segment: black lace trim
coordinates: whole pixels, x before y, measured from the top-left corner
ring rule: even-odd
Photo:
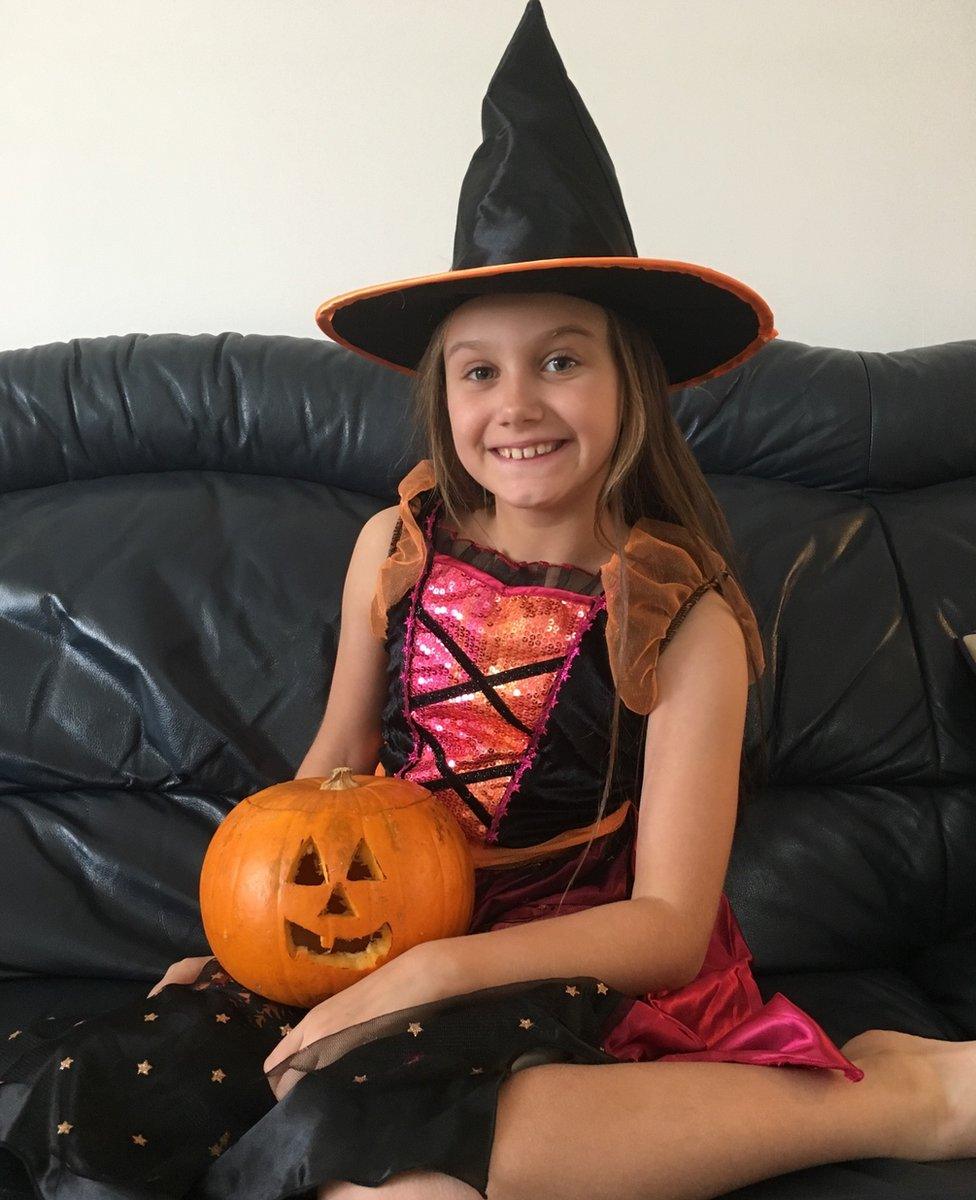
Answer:
[[[662,639],[659,654],[668,643],[696,602],[707,591],[713,588],[721,590],[721,579],[730,573],[727,570],[706,580],[686,597],[672,619],[665,635]]]

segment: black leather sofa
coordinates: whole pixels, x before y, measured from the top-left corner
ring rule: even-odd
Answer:
[[[132,335],[71,341],[0,353],[0,1032],[36,1013],[93,1015],[145,992],[177,958],[208,953],[197,904],[198,872],[213,829],[239,799],[294,774],[321,721],[334,664],[344,571],[361,523],[396,498],[396,483],[424,452],[410,441],[407,380],[325,341],[272,335]],[[809,1010],[838,1043],[871,1026],[948,1039],[976,1039],[976,681],[957,640],[976,628],[976,339],[883,354],[821,348],[777,339],[741,368],[674,396],[675,413],[731,523],[768,651],[764,690],[770,781],[743,812],[725,887],[750,945],[764,998],[779,990]],[[875,1158],[796,1171],[735,1192],[760,1198],[976,1198],[976,1158],[939,1164]],[[31,1196],[18,1159],[0,1150],[0,1198]]]

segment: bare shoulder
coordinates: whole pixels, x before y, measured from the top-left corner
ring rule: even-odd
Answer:
[[[709,588],[695,600],[661,652],[658,666],[659,680],[662,687],[667,687],[669,680],[683,679],[690,688],[695,680],[714,680],[719,673],[736,683],[740,675],[746,679],[748,665],[745,635],[732,607],[717,588]]]
[[[358,624],[365,622],[376,584],[377,574],[389,555],[391,542],[399,513],[398,506],[390,506],[380,510],[365,521],[360,530],[348,565],[344,592],[343,623],[350,617]]]
[[[362,527],[359,536],[359,542],[367,545],[371,551],[383,547],[383,557],[385,557],[399,516],[399,505],[392,505],[380,510],[367,520]]]

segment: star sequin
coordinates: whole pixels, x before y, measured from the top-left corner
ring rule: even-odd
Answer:
[[[147,1139],[141,1134],[130,1135],[133,1142],[141,1146],[146,1146],[148,1143]]]
[[[484,1068],[480,1067],[472,1067],[469,1074],[479,1074],[483,1073]]]
[[[609,990],[607,986],[603,982],[598,982],[597,991],[601,994],[607,994]]]
[[[216,1022],[224,1023],[228,1022],[230,1019],[229,1015],[225,1013],[218,1013],[215,1017]]]
[[[413,1022],[407,1027],[407,1031],[417,1037],[423,1030],[423,1028],[418,1022]]]
[[[58,1135],[67,1134],[73,1128],[73,1124],[65,1121],[60,1123],[57,1128]]]
[[[354,1076],[354,1082],[358,1084],[367,1081],[367,1075],[363,1074],[365,1075],[360,1075]]]
[[[249,1002],[251,998],[251,993],[248,991],[241,991],[237,993],[247,1002]]]
[[[534,1022],[528,1018],[524,1018],[519,1021],[520,1026],[524,1029],[529,1029],[534,1027]]]
[[[219,1156],[229,1143],[230,1135],[230,1131],[226,1130],[221,1136],[216,1143],[212,1144],[209,1148],[210,1154],[214,1157]]]
[[[567,985],[565,989],[566,994],[575,997],[581,994],[579,990],[575,985]]]
[[[292,1028],[289,1024],[279,1026],[282,1038],[286,1036],[292,1032]]]
[[[8,1040],[12,1040],[21,1034],[22,1030],[19,1029],[14,1031],[8,1035]]]
[[[70,1068],[74,1061],[72,1057],[67,1057],[61,1060],[60,1059],[59,1068],[61,1070],[70,1069]]]
[[[152,1012],[144,1014],[144,1021],[150,1022],[156,1020],[158,1015],[156,1012]]]
[[[226,1076],[222,1069],[218,1068],[211,1072],[211,1080],[217,1082],[222,1082]]]
[[[137,1064],[137,1073],[141,1075],[148,1075],[150,1070],[152,1069],[152,1065],[148,1060],[144,1060]]]

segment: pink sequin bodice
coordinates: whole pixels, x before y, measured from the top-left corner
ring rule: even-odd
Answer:
[[[391,702],[386,715],[383,769],[434,790],[473,843],[531,845],[593,820],[603,779],[602,740],[612,689],[604,637],[606,605],[599,576],[567,564],[518,563],[438,527],[436,512],[424,523],[430,557],[413,588],[394,609],[388,645],[391,652]],[[567,724],[576,714],[562,709],[570,678],[575,686],[578,733]],[[582,677],[575,677],[582,646],[590,647]],[[605,811],[610,813],[623,797],[616,794]]]

